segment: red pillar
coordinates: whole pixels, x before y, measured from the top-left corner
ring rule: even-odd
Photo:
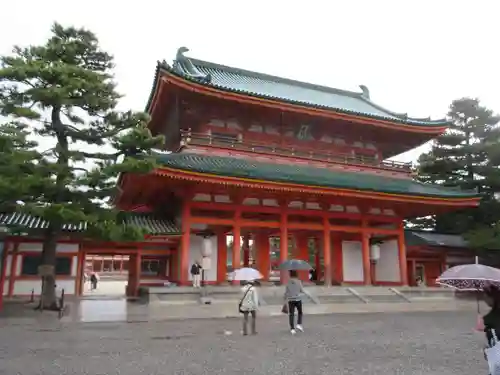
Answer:
[[[226,234],[223,230],[217,234],[217,284],[224,283],[227,279],[227,245]]]
[[[257,233],[255,237],[256,262],[257,268],[263,276],[263,280],[265,281],[269,280],[271,258],[270,253],[270,246],[269,237],[267,233]]]
[[[8,241],[6,241],[3,248],[1,260],[0,279],[0,311],[2,311],[3,307],[3,300],[4,286],[6,278],[7,258],[7,253],[9,244]]]
[[[281,214],[280,227],[280,264],[287,260],[288,256],[288,219],[287,214],[284,209]],[[287,272],[280,272],[280,283],[283,284],[287,283],[288,276]]]
[[[400,274],[401,284],[404,285],[408,285],[408,274],[406,254],[405,238],[404,227],[401,223],[400,232],[398,235],[398,240],[399,260]]]
[[[337,283],[341,284],[343,281],[343,258],[342,241],[342,237],[338,232],[333,238],[333,258],[334,256],[333,264],[334,266],[333,277]]]
[[[249,245],[250,236],[249,234],[245,234],[245,235],[243,238],[243,266],[245,267],[249,267],[250,253],[250,243]]]
[[[317,275],[317,279],[318,281],[322,280],[322,276],[323,274],[321,264],[321,242],[318,238],[314,238],[315,244],[315,267]]]
[[[364,285],[372,285],[371,272],[370,249],[370,245],[369,243],[370,237],[369,233],[363,231],[361,235],[362,237],[362,249],[363,269],[364,281]]]
[[[16,279],[17,274],[16,276],[17,264],[19,259],[18,250],[19,244],[20,243],[16,242],[13,245],[13,250],[11,254],[11,265],[10,276],[8,292],[8,296],[12,298],[14,290],[14,286]]]
[[[136,278],[135,286],[136,284],[136,286],[134,295],[137,296],[138,294],[138,289],[140,285],[141,273],[142,258],[141,254],[141,250],[138,249],[137,254],[135,266],[136,270],[135,272]]]
[[[324,281],[326,286],[331,286],[332,279],[332,275],[331,270],[332,272],[331,261],[331,236],[330,223],[328,217],[324,215],[323,222],[323,241],[324,273]]]
[[[233,270],[235,270],[241,268],[241,228],[238,219],[233,227],[233,238],[232,261],[232,266]],[[237,284],[237,282],[233,282],[233,284]]]
[[[296,248],[297,253],[296,255],[297,259],[303,260],[309,263],[309,256],[308,241],[309,239],[307,233],[300,233],[297,237],[297,250]],[[308,281],[309,279],[309,272],[307,271],[300,271],[299,274],[299,278],[303,281]]]
[[[184,201],[182,211],[182,219],[181,223],[182,227],[182,234],[180,250],[180,270],[179,285],[189,285],[189,262],[191,225],[190,223],[191,213],[190,206],[188,201]]]

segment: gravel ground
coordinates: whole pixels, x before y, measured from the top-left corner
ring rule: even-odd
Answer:
[[[305,317],[305,332],[292,337],[286,328],[286,317],[261,319],[258,323],[258,336],[240,336],[240,321],[235,319],[217,320],[194,320],[145,323],[79,323],[64,325],[52,322],[39,325],[16,325],[0,320],[0,375],[73,374],[171,375],[226,374],[330,374],[383,374],[476,375],[487,374],[486,364],[481,355],[482,335],[473,331],[475,316],[470,313],[454,313],[434,312],[428,313],[334,315]]]

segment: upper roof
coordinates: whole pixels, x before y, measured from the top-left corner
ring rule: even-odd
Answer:
[[[128,213],[125,218],[125,222],[129,225],[138,227],[144,230],[151,235],[171,235],[181,233],[181,231],[173,221],[155,217],[150,214],[138,214]],[[46,229],[48,226],[48,222],[40,218],[22,213],[0,213],[0,227],[14,227],[25,228],[31,230],[35,230]],[[66,232],[81,232],[85,231],[87,227],[87,223],[81,223],[79,224],[67,224],[63,225],[63,230]]]
[[[331,110],[337,112],[390,121],[410,125],[430,127],[439,127],[448,126],[449,122],[445,119],[433,120],[429,118],[411,118],[406,114],[393,112],[378,105],[370,100],[370,92],[366,86],[360,85],[361,92],[354,92],[317,85],[250,71],[186,57],[184,53],[190,50],[182,46],[178,51],[172,67],[164,61],[158,64],[157,73],[162,69],[186,79],[203,85],[241,94],[311,107]],[[152,91],[148,107],[148,109],[153,96]]]
[[[405,230],[405,241],[407,246],[430,246],[443,247],[464,248],[468,248],[468,244],[466,240],[462,236],[458,235],[447,234],[443,234],[427,231],[421,231]]]
[[[331,169],[290,163],[285,164],[269,163],[242,158],[195,154],[186,152],[166,154],[159,156],[159,164],[170,168],[193,172],[254,180],[263,180],[271,182],[298,184],[308,186],[357,190],[417,196],[447,198],[473,198],[479,195],[475,192],[458,190],[430,184],[424,184],[410,179],[394,178],[359,172],[343,172]]]

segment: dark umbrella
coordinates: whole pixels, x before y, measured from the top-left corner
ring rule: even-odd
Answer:
[[[284,261],[284,262],[280,264],[279,269],[282,270],[288,271],[293,270],[308,270],[312,269],[311,265],[305,261],[296,259],[292,259],[290,260]]]

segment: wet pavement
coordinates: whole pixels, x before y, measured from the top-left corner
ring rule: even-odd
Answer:
[[[0,374],[38,375],[43,374],[119,374],[123,375],[154,374],[172,375],[225,374],[347,374],[478,375],[488,373],[481,352],[482,334],[474,332],[475,316],[472,312],[346,314],[305,316],[306,332],[293,337],[288,333],[285,316],[262,318],[258,321],[258,336],[241,337],[239,319],[215,319],[138,323],[66,323],[55,320],[39,321],[32,320],[30,324],[6,323],[1,327],[0,344]]]

